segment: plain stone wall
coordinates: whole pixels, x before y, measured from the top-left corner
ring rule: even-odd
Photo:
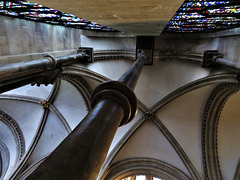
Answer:
[[[81,45],[89,45],[89,43],[81,42],[81,35],[89,36],[88,40],[93,40],[94,43],[97,38],[106,44],[109,40],[114,41],[114,36],[117,41],[117,47],[127,48],[134,49],[135,43],[135,38],[121,33],[98,33],[90,31],[83,31],[79,29],[70,28],[42,23],[3,16],[0,16],[0,65],[10,63],[33,60],[42,58],[43,54],[48,53],[57,56],[61,56],[76,53],[76,49]],[[219,52],[224,54],[224,58],[240,62],[240,28],[237,28],[229,30],[212,33],[191,33],[187,34],[181,33],[163,33],[158,37],[156,37],[155,44],[155,49],[164,52],[173,52],[189,54],[198,54],[202,55],[205,50],[218,50]],[[108,49],[109,45],[104,45],[100,42],[101,48],[99,49]],[[117,48],[114,46],[110,46],[110,48]]]
[[[158,37],[156,38],[155,43],[155,49],[158,50],[162,52],[169,52],[169,51],[178,53],[193,54],[198,54],[203,55],[204,51],[207,50],[218,50],[218,52],[224,54],[224,58],[228,59],[232,61],[238,61],[240,64],[240,28],[237,28],[233,29],[227,30],[211,33],[190,33],[186,34],[182,33],[163,33]]]
[[[62,26],[52,25],[44,23],[41,23],[14,18],[2,16],[0,16],[0,63],[2,64],[23,61],[28,57],[26,56],[33,56],[29,59],[33,59],[39,56],[35,56],[43,53],[52,53],[59,54],[56,52],[60,52],[64,55],[63,51],[66,51],[68,55],[73,49],[77,49],[80,45],[80,36],[82,33],[81,29],[67,28]]]
[[[156,38],[155,43],[155,49],[162,51],[162,52],[173,51],[181,53],[198,54],[202,54],[206,50],[217,50],[218,48],[219,39],[218,37],[214,37],[208,36],[207,34],[201,35],[194,33],[189,34],[177,33],[163,33],[158,37]],[[206,35],[207,35],[207,36],[203,36]]]
[[[113,37],[115,36],[109,37],[105,37],[89,36],[81,35],[81,46],[84,47],[93,47],[95,51],[96,50],[128,50],[135,51],[136,49],[136,38],[134,37]]]
[[[233,36],[227,37],[229,36],[222,37],[220,38],[218,50],[220,50],[218,51],[224,54],[224,58],[234,61],[236,61],[240,62],[240,37],[239,35],[237,36]]]

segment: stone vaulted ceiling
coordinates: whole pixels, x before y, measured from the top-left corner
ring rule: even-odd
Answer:
[[[135,90],[138,101],[139,112],[133,121],[119,128],[114,138],[99,176],[101,180],[118,180],[136,174],[148,174],[165,179],[188,179],[200,180],[211,179],[238,180],[240,176],[240,152],[239,135],[240,123],[239,104],[240,100],[239,83],[236,77],[237,73],[233,71],[220,68],[201,68],[202,51],[209,48],[216,49],[222,46],[226,55],[233,56],[233,49],[238,55],[237,36],[225,38],[196,39],[182,38],[177,39],[173,36],[174,41],[168,38],[155,40],[155,53],[153,66],[145,66]],[[95,62],[88,64],[78,64],[66,67],[61,78],[52,85],[44,86],[26,86],[0,95],[0,178],[5,179],[25,179],[58,145],[76,126],[90,110],[90,96],[93,89],[104,81],[111,80],[117,80],[128,68],[133,62],[135,54],[135,38],[86,37],[78,35],[82,46],[94,47]],[[126,4],[119,1],[60,1],[38,1],[38,3],[64,11],[71,10],[74,14],[105,25],[122,28],[122,31],[131,33],[133,29],[149,22],[151,26],[146,26],[146,31],[140,28],[138,34],[159,35],[161,31],[157,23],[167,22],[181,3],[180,1],[126,1]],[[163,16],[156,16],[148,17],[150,10],[156,11],[165,9]],[[16,33],[14,28],[9,28],[8,33],[13,37]],[[234,48],[228,49],[228,42],[235,43]],[[168,51],[161,52],[158,48],[163,47],[168,47]],[[62,37],[57,37],[56,33],[53,37],[59,43]],[[198,42],[203,42],[199,48],[194,47]],[[12,44],[16,46],[22,46],[20,42]],[[160,2],[168,7],[159,6]],[[122,14],[122,9],[128,10]],[[200,49],[201,53],[193,50]],[[185,46],[180,43],[184,41]],[[175,51],[177,46],[179,51]],[[153,3],[147,6],[149,2]]]
[[[153,66],[145,66],[135,90],[139,103],[139,112],[132,122],[119,128],[115,136],[98,179],[113,180],[118,180],[136,173],[148,174],[151,168],[151,175],[164,179],[202,179],[219,177],[227,180],[239,177],[240,169],[238,164],[239,154],[239,112],[237,108],[240,99],[238,82],[235,77],[235,73],[222,69],[203,69],[199,60],[193,55],[188,54],[184,59],[166,58],[155,55],[156,60]],[[1,159],[9,164],[3,163],[2,171],[5,178],[24,179],[39,165],[76,126],[84,117],[90,109],[90,94],[95,87],[104,81],[118,79],[130,66],[134,57],[130,51],[120,51],[126,58],[108,58],[111,54],[120,52],[103,50],[95,52],[95,62],[87,65],[81,64],[66,67],[61,79],[52,86],[27,86],[2,94],[0,100],[1,127],[4,131],[0,137]]]

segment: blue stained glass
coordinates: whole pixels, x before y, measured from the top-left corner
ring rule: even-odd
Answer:
[[[168,23],[164,30],[164,31],[177,32],[210,32],[214,31],[227,29],[231,28],[240,27],[240,1],[232,0],[225,1],[209,0],[185,0],[185,1]],[[109,31],[115,31],[108,27],[92,22],[86,20],[67,13],[61,12],[55,9],[45,7],[36,3],[32,3],[27,1],[0,1],[0,15],[5,15],[13,17],[17,17],[25,19],[43,22],[53,24],[67,26],[75,28],[94,30]]]
[[[8,16],[22,18],[27,20],[31,20],[43,22],[53,24],[76,28],[93,30],[108,31],[116,31],[111,28],[91,22],[86,20],[67,13],[61,12],[55,9],[49,8],[36,3],[32,3],[27,1],[0,1],[0,15],[6,15]]]
[[[232,0],[226,1],[202,0],[185,0],[185,1],[168,23],[164,30],[164,31],[177,32],[209,32],[227,29],[231,28],[240,27],[240,1],[236,1]]]

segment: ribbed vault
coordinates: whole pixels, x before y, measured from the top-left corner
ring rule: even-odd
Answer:
[[[239,97],[237,92],[232,101],[231,95],[239,89],[235,73],[226,70],[214,71],[210,69],[203,69],[198,60],[194,61],[190,57],[183,60],[167,59],[155,60],[153,66],[145,67],[135,91],[139,101],[139,112],[132,122],[119,128],[115,136],[98,179],[107,179],[108,173],[115,177],[131,175],[142,172],[154,171],[154,168],[159,168],[155,175],[178,179],[206,179],[218,172],[219,177],[239,177],[239,167],[237,159],[238,155],[232,155],[231,158],[236,158],[236,162],[230,164],[233,170],[229,176],[228,158],[225,153],[229,153],[230,149],[221,143],[227,132],[227,137],[231,138],[230,129],[233,124],[238,125],[237,111],[233,112],[235,116],[227,121],[225,119],[230,115],[225,113],[225,108],[237,107]],[[8,92],[0,96],[1,110],[13,118],[20,128],[25,142],[23,152],[20,147],[16,153],[22,153],[22,157],[13,165],[5,179],[10,177],[23,179],[29,175],[74,128],[83,118],[90,109],[90,96],[93,89],[102,82],[119,78],[132,62],[129,58],[121,58],[114,59],[104,58],[104,53],[109,53],[103,50],[102,57],[91,64],[85,65],[80,64],[66,67],[60,79],[52,86],[28,86]],[[128,161],[133,162],[133,173],[126,171],[129,166],[120,166]],[[231,143],[232,148],[240,147],[236,143]],[[210,125],[214,119],[220,119],[214,125]],[[12,148],[6,144],[1,146],[6,149]],[[2,166],[2,178],[4,175],[3,170],[6,165]],[[223,128],[228,121],[227,129]],[[136,165],[142,160],[139,167]],[[215,111],[215,105],[219,111]],[[208,143],[212,141],[220,143]],[[149,163],[153,165],[151,170]],[[0,159],[3,159],[3,152]],[[223,112],[222,117],[219,112]]]

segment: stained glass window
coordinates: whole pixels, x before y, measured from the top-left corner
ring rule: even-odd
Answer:
[[[240,1],[238,0],[221,1],[209,0],[185,0],[185,1],[172,18],[167,25],[163,31],[184,32],[210,32],[238,27],[240,27]]]
[[[93,22],[88,21],[82,18],[77,17],[71,14],[64,13],[55,9],[49,8],[36,3],[32,3],[27,1],[21,1],[12,0],[8,1],[0,1],[0,15],[4,15],[14,17],[41,22],[53,24],[82,29],[94,30],[105,31],[114,31],[113,29]]]
[[[238,0],[219,1],[215,0],[185,0],[183,4],[169,22],[163,31],[174,32],[210,32],[238,27],[240,27],[240,1]],[[93,22],[88,21],[82,18],[77,17],[71,14],[64,13],[52,8],[48,8],[39,4],[25,1],[8,0],[10,1],[0,1],[0,15],[3,15],[42,22],[70,27],[82,29],[105,31],[114,31],[113,29]]]

